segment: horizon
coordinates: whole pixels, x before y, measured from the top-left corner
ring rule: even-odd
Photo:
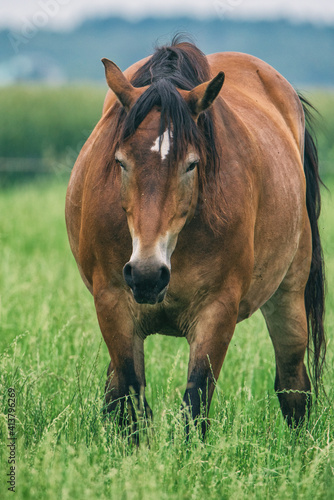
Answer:
[[[131,22],[136,23],[146,19],[155,19],[159,20],[185,18],[206,22],[212,20],[239,21],[243,22],[272,21],[286,21],[299,24],[308,23],[321,26],[334,26],[334,3],[330,0],[321,0],[316,3],[312,0],[296,0],[292,3],[288,0],[273,0],[269,3],[263,0],[212,0],[208,2],[201,0],[166,0],[163,4],[154,2],[150,0],[143,0],[139,3],[135,0],[126,0],[116,5],[108,0],[96,0],[93,6],[89,0],[33,0],[29,2],[25,0],[15,0],[1,7],[0,30],[21,31],[26,26],[32,25],[44,30],[55,31],[70,31],[74,30],[87,21],[108,18],[119,18]]]
[[[20,81],[62,82],[88,80],[93,81],[103,80],[99,60],[106,55],[116,62],[123,70],[134,62],[151,53],[157,45],[168,44],[176,32],[188,34],[204,53],[209,54],[220,50],[244,52],[254,55],[274,66],[291,81],[298,85],[314,83],[331,86],[334,81],[332,59],[334,44],[334,27],[326,25],[319,26],[309,21],[297,22],[291,18],[257,19],[250,18],[246,20],[235,17],[221,20],[216,17],[200,20],[191,16],[173,16],[147,17],[131,21],[117,16],[114,11],[108,16],[97,15],[86,19],[79,25],[67,30],[56,29],[47,22],[49,16],[40,12],[38,16],[26,21],[16,30],[0,30],[0,44],[2,48],[0,56],[0,86]],[[67,0],[38,0],[40,5],[42,1],[54,2]]]

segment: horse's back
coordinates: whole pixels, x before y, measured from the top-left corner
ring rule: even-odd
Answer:
[[[225,71],[225,81],[221,93],[221,97],[237,92],[254,99],[272,100],[276,101],[277,91],[285,92],[284,97],[289,100],[294,100],[297,94],[289,83],[280,73],[267,63],[256,57],[245,53],[233,52],[221,52],[208,55],[207,58],[213,75],[220,71]]]
[[[304,116],[301,103],[296,92],[289,82],[276,70],[267,63],[258,58],[245,53],[231,52],[221,52],[207,56],[213,75],[221,71],[225,72],[225,81],[220,96],[247,122],[255,128],[260,124],[262,129],[266,124],[273,124],[285,134],[292,135],[292,138],[303,155],[304,123]]]

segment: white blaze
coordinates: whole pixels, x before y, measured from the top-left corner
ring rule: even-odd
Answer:
[[[166,128],[166,130],[162,136],[158,136],[153,145],[151,148],[151,151],[158,152],[160,152],[161,156],[161,159],[164,160],[167,156],[170,150],[170,139],[168,130]]]

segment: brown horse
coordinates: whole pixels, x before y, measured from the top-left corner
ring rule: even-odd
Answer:
[[[107,412],[117,410],[123,417],[127,400],[134,421],[139,410],[150,416],[151,411],[145,398],[144,339],[154,333],[186,337],[190,347],[188,379],[183,403],[196,421],[203,405],[208,412],[214,388],[236,325],[261,307],[276,352],[276,388],[283,415],[290,426],[302,421],[307,410],[311,387],[304,361],[305,350],[313,348],[313,379],[316,393],[326,352],[323,325],[324,297],[323,259],[317,223],[320,207],[319,179],[316,148],[304,120],[307,104],[278,72],[260,59],[240,53],[218,53],[206,57],[193,43],[174,41],[170,46],[157,49],[153,56],[135,64],[124,73],[111,61],[103,59],[109,91],[106,98],[103,115],[81,152],[74,167],[67,192],[66,219],[70,244],[84,282],[94,297],[99,324],[111,358],[105,392]]]

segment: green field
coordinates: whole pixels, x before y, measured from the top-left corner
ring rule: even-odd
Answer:
[[[138,449],[116,431],[112,421],[104,425],[101,418],[103,391],[109,356],[98,327],[92,298],[82,283],[67,241],[64,218],[65,182],[52,176],[30,183],[14,184],[0,191],[0,237],[1,249],[0,272],[0,382],[2,403],[0,417],[0,498],[12,498],[6,482],[10,471],[7,421],[9,388],[15,388],[16,441],[15,448],[15,499],[161,500],[198,499],[332,499],[334,495],[334,355],[332,335],[334,324],[334,244],[333,201],[330,193],[323,191],[323,210],[320,224],[325,251],[328,285],[326,326],[328,337],[327,367],[324,374],[324,384],[328,397],[322,394],[313,409],[309,423],[298,432],[288,429],[282,418],[273,386],[275,373],[273,349],[261,315],[257,314],[237,327],[222,370],[210,412],[211,426],[204,443],[192,428],[189,444],[185,442],[183,425],[179,410],[186,381],[188,347],[185,340],[158,336],[149,337],[145,344],[147,383],[147,398],[154,412],[154,421],[142,431],[142,443]],[[317,93],[314,100],[329,114],[334,101]],[[332,144],[328,140],[320,151],[329,173]],[[329,191],[334,191],[334,179],[327,175]]]

